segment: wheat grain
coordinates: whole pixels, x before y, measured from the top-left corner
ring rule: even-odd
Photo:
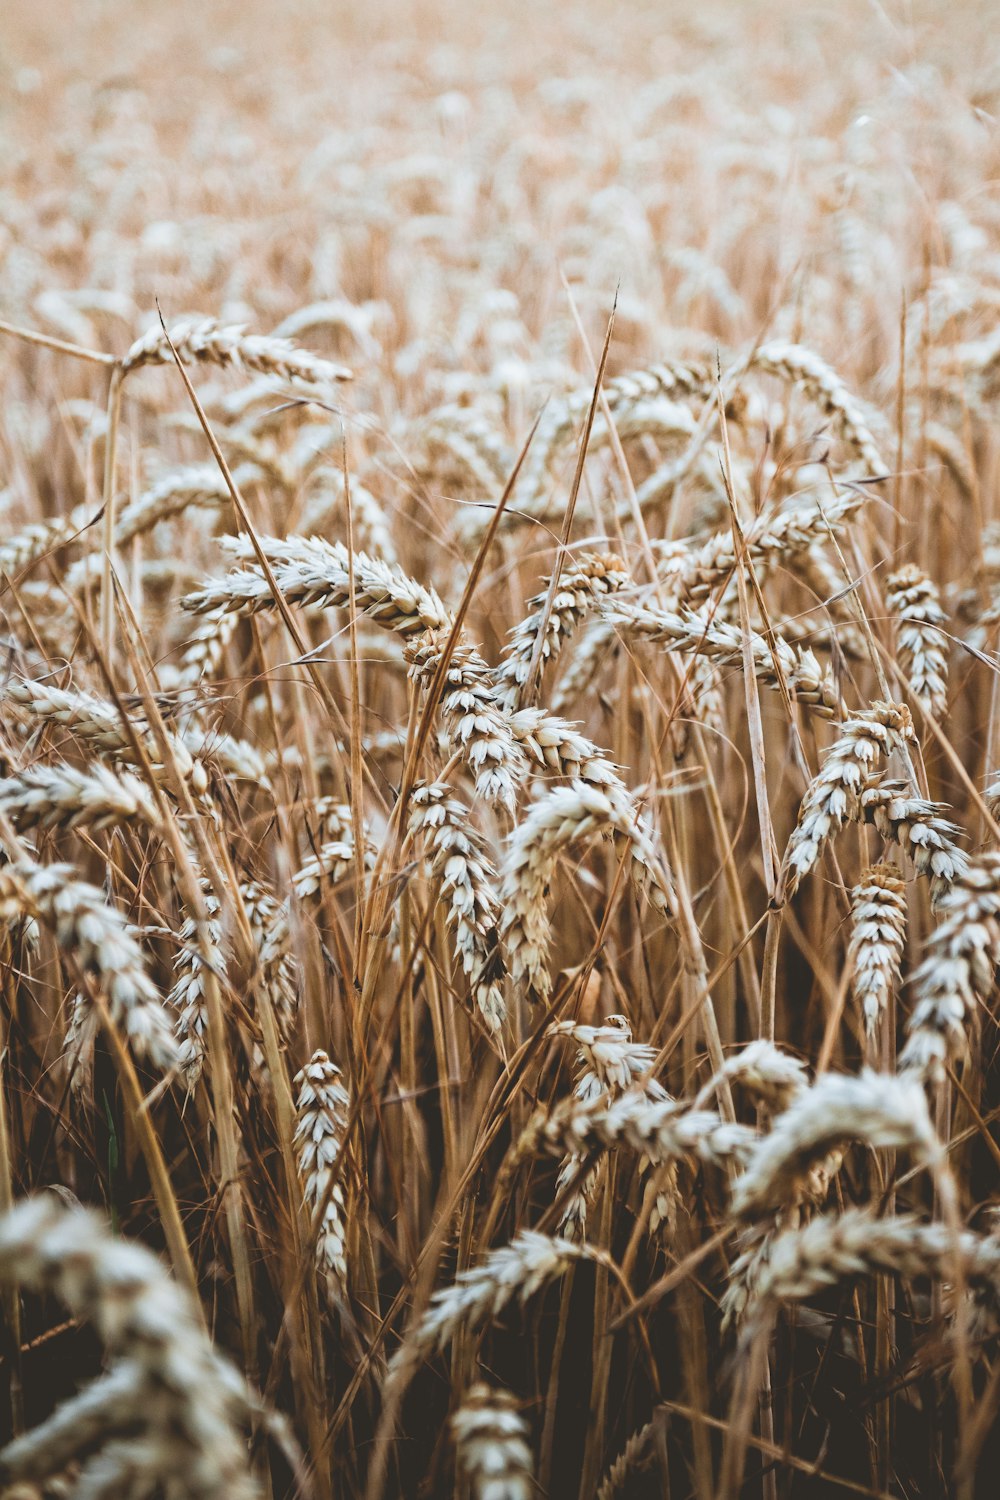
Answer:
[[[955,824],[938,816],[946,809],[945,805],[910,795],[903,783],[874,776],[867,781],[859,799],[859,811],[862,819],[876,828],[883,838],[899,846],[911,860],[917,873],[930,877],[932,901],[936,903],[952,884],[963,876],[968,867],[968,856],[953,840],[959,830]]]
[[[912,564],[891,574],[886,581],[886,598],[888,609],[897,622],[898,657],[903,671],[908,676],[914,697],[926,712],[936,718],[943,717],[947,709],[947,661],[946,636],[941,633],[948,620],[941,605],[937,587],[927,575]]]
[[[565,642],[602,600],[624,588],[630,580],[624,564],[616,555],[587,553],[560,573],[557,589],[549,606],[548,586],[529,601],[529,614],[511,632],[496,674],[497,688],[502,706],[511,714],[526,705],[526,688],[537,649],[539,664],[538,682],[543,667],[558,656]]]
[[[695,612],[671,612],[653,607],[630,604],[604,610],[604,620],[627,637],[668,644],[679,651],[706,655],[721,665],[741,666],[743,659],[743,632],[738,625]],[[796,696],[822,717],[835,718],[840,714],[840,696],[829,670],[824,670],[812,652],[794,647],[773,633],[768,637],[750,630],[748,634],[755,675],[759,681],[773,687],[783,680]]]
[[[924,1224],[909,1215],[880,1219],[867,1210],[849,1210],[838,1217],[823,1216],[775,1238],[756,1285],[749,1336],[756,1334],[781,1302],[801,1301],[846,1279],[882,1271],[912,1279],[921,1276],[946,1277],[957,1258],[967,1279],[981,1284],[987,1296],[996,1304],[1000,1263],[997,1244],[965,1232],[956,1237],[943,1223]]]
[[[288,340],[272,336],[247,334],[242,327],[222,325],[210,318],[179,322],[167,330],[155,325],[131,346],[121,362],[122,375],[147,366],[173,362],[175,355],[184,365],[193,361],[256,371],[313,387],[325,387],[351,378],[351,372],[345,367],[297,348]]]
[[[937,1165],[942,1150],[930,1120],[923,1091],[914,1080],[866,1071],[858,1076],[823,1074],[811,1088],[798,1094],[776,1120],[769,1134],[762,1138],[733,1191],[732,1207],[734,1215],[749,1219],[792,1202],[803,1186],[809,1191],[825,1187],[824,1174],[814,1175],[814,1165],[846,1141],[860,1140],[871,1147],[910,1149],[921,1163]]]
[[[862,406],[833,369],[811,350],[801,345],[773,341],[759,346],[750,358],[751,366],[782,378],[803,389],[833,421],[840,436],[854,447],[864,462],[869,474],[875,477],[884,477],[888,471]]]
[[[317,537],[272,538],[264,537],[258,539],[273,571],[277,587],[289,604],[326,607],[347,606],[351,597],[351,572],[347,549],[340,543],[329,543]],[[357,552],[354,559],[354,596],[357,609],[385,627],[406,635],[450,627],[450,617],[436,594],[379,560]],[[182,607],[194,613],[205,614],[220,610],[250,614],[278,607],[271,585],[261,568],[248,567],[228,573],[223,579],[210,580],[201,591],[184,597]],[[238,539],[233,548],[238,555],[252,552],[247,539]]]
[[[476,792],[490,803],[497,803],[514,813],[518,786],[526,768],[525,756],[502,709],[487,664],[473,647],[459,641],[449,657],[440,699],[440,711],[446,725],[449,748],[467,760],[476,778]],[[411,676],[428,685],[437,671],[445,645],[441,632],[420,637],[406,648]]]
[[[85,772],[67,765],[53,766],[36,765],[20,771],[16,776],[0,780],[0,810],[21,830],[34,827],[71,829],[86,828],[97,830],[138,821],[155,831],[160,825],[160,814],[146,786],[129,772],[116,773],[96,762]]]
[[[474,1500],[531,1500],[534,1493],[532,1454],[527,1441],[527,1427],[517,1410],[517,1404],[509,1392],[492,1388],[479,1381],[465,1392],[461,1405],[451,1417],[451,1428],[456,1447],[458,1466],[470,1482]]]
[[[316,1051],[294,1080],[297,1090],[297,1119],[294,1142],[305,1202],[310,1211],[319,1217],[315,1252],[320,1271],[326,1280],[333,1300],[340,1301],[346,1294],[348,1269],[346,1255],[346,1199],[342,1158],[350,1108],[350,1098],[341,1081],[341,1072],[324,1051]]]
[[[447,919],[455,934],[455,943],[462,966],[471,988],[472,998],[489,1030],[497,1032],[507,1018],[502,987],[504,965],[499,945],[500,910],[494,892],[497,876],[487,857],[484,841],[477,835],[470,822],[469,809],[450,795],[448,787],[440,782],[416,788],[411,798],[410,827],[412,833],[423,836],[430,847],[432,870],[448,903]]]
[[[807,789],[800,808],[798,822],[787,847],[782,867],[781,890],[785,897],[793,895],[802,878],[816,865],[825,846],[860,807],[860,795],[875,761],[913,738],[912,720],[905,706],[889,703],[876,703],[868,710],[852,714],[840,727],[838,738],[828,752],[822,768]]]
[[[510,1244],[489,1252],[480,1264],[460,1273],[453,1285],[437,1289],[430,1306],[406,1336],[389,1363],[386,1380],[387,1392],[407,1378],[428,1355],[444,1349],[460,1330],[473,1334],[515,1300],[523,1303],[581,1259],[593,1258],[595,1252],[585,1246],[525,1229]]]
[[[502,933],[514,982],[523,985],[530,999],[544,1002],[552,986],[546,965],[550,928],[545,900],[560,856],[573,846],[592,837],[596,833],[618,833],[628,845],[635,877],[644,887],[654,890],[666,906],[672,905],[670,891],[654,850],[627,799],[579,780],[554,790],[535,804],[525,820],[514,829],[501,872]]]
[[[7,1286],[20,1285],[57,1295],[77,1318],[90,1319],[117,1361],[110,1373],[78,1408],[55,1412],[51,1445],[47,1423],[2,1451],[0,1465],[7,1484],[24,1473],[37,1477],[55,1476],[71,1457],[85,1458],[77,1487],[85,1493],[97,1460],[84,1456],[96,1439],[103,1442],[105,1487],[113,1476],[117,1458],[127,1451],[133,1471],[140,1474],[147,1494],[161,1485],[173,1485],[181,1474],[191,1500],[248,1500],[259,1491],[250,1476],[246,1444],[238,1425],[249,1411],[249,1397],[234,1371],[214,1353],[190,1301],[146,1248],[114,1238],[95,1213],[63,1207],[53,1195],[24,1201],[0,1219],[0,1276]],[[111,1403],[127,1376],[134,1381],[132,1398],[111,1409]]]
[[[968,1030],[974,1020],[978,1006],[993,989],[995,968],[1000,961],[1000,856],[988,852],[970,859],[967,868],[938,899],[940,919],[928,940],[925,957],[914,978],[916,1000],[907,1024],[907,1040],[899,1059],[900,1068],[940,1078],[946,1061],[963,1057],[969,1046]]]
[[[106,998],[111,1021],[120,1028],[138,1056],[166,1072],[180,1061],[164,1005],[146,970],[143,952],[119,911],[107,903],[98,888],[78,879],[72,866],[63,863],[45,866],[21,859],[0,869],[0,914],[7,923],[28,914],[42,920],[53,929],[58,944]]]
[[[900,976],[906,921],[905,887],[895,870],[890,865],[876,864],[868,869],[852,892],[852,929],[848,952],[854,996],[860,1007],[868,1037],[874,1038]]]

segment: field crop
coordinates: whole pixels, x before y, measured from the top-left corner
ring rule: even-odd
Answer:
[[[0,35],[0,1498],[555,1500],[990,1495],[1000,1454],[1000,1097],[996,1014],[1000,957],[1000,79],[990,6],[922,0],[476,6],[99,0],[51,8],[7,0]]]

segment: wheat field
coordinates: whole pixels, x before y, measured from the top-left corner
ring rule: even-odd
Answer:
[[[1000,1457],[1000,1090],[995,1015],[1000,944],[1000,68],[989,5],[877,0],[475,6],[98,0],[48,7],[7,0],[0,21],[0,1489],[3,1500],[394,1500],[609,1500],[989,1496]]]

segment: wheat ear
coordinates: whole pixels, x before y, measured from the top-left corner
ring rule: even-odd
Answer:
[[[347,1284],[345,1175],[341,1161],[350,1111],[350,1098],[341,1081],[341,1072],[324,1051],[316,1051],[294,1080],[298,1092],[296,1104],[297,1121],[294,1136],[295,1151],[306,1205],[313,1214],[319,1215],[316,1245],[317,1262],[335,1303],[345,1297]]]
[[[532,1454],[527,1439],[527,1426],[517,1409],[517,1404],[511,1393],[477,1382],[466,1391],[461,1405],[451,1417],[451,1431],[455,1443],[458,1467],[470,1482],[473,1500],[532,1500],[535,1492]]]
[[[50,1421],[0,1452],[0,1473],[7,1484],[23,1475],[53,1477],[74,1457],[84,1460],[76,1491],[88,1494],[100,1475],[103,1493],[151,1493],[163,1486],[167,1492],[183,1473],[185,1493],[193,1500],[251,1500],[259,1492],[250,1475],[246,1440],[239,1428],[249,1414],[250,1398],[237,1373],[216,1354],[204,1333],[198,1310],[148,1249],[113,1236],[96,1214],[63,1206],[53,1195],[26,1200],[0,1218],[0,1278],[7,1286],[20,1285],[57,1296],[76,1318],[92,1321],[115,1361],[110,1372],[76,1408],[60,1409]],[[134,1383],[119,1407],[111,1402],[126,1376]],[[126,1459],[116,1491],[111,1483],[121,1459]]]
[[[853,993],[860,1007],[869,1040],[875,1037],[890,997],[899,981],[906,923],[905,885],[891,865],[878,864],[870,867],[852,892],[851,935],[848,951]]]
[[[788,844],[782,868],[779,894],[786,899],[794,893],[803,877],[816,865],[825,846],[860,809],[860,796],[874,763],[913,738],[912,720],[906,706],[890,703],[874,703],[869,710],[854,713],[840,727],[837,739],[828,752],[821,770],[808,787],[802,802],[797,825]]]
[[[121,363],[122,376],[145,366],[172,363],[175,355],[184,364],[194,362],[252,370],[284,380],[320,387],[351,379],[351,373],[347,368],[297,348],[288,340],[272,336],[247,334],[242,326],[223,326],[213,319],[179,321],[166,332],[157,324],[131,346]]]

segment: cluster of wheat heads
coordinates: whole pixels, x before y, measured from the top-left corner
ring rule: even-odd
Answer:
[[[281,27],[253,0],[218,45],[191,48],[192,0],[120,28],[106,3],[67,25],[15,26],[15,60],[0,59],[0,1235],[0,1494],[31,1496],[597,1497],[973,1496],[996,1463],[1000,1310],[995,973],[1000,956],[1000,521],[996,509],[1000,220],[992,197],[1000,82],[978,55],[975,7],[794,8],[633,6],[619,46],[601,0],[454,26],[445,46],[394,0],[372,7],[364,29],[299,0]]]

